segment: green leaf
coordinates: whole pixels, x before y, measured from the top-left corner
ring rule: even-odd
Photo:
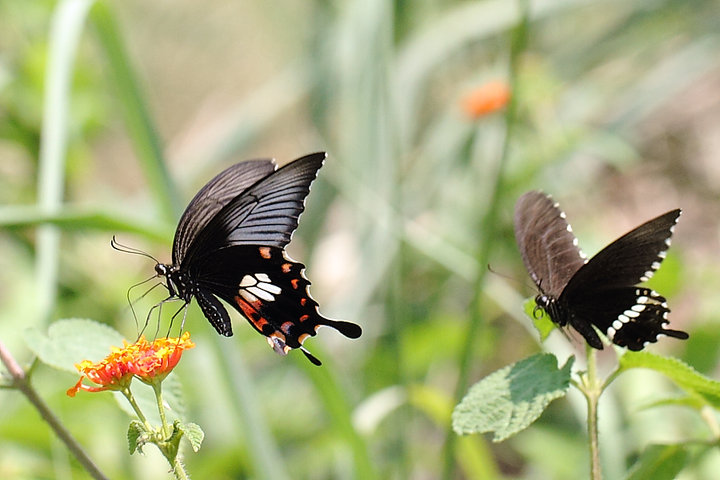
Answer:
[[[181,432],[188,440],[194,452],[198,452],[201,446],[202,442],[204,438],[204,433],[200,426],[194,423],[187,423],[177,422],[176,425],[177,430]]]
[[[711,379],[701,374],[687,364],[676,358],[664,357],[644,351],[638,352],[627,352],[620,357],[618,373],[633,368],[646,368],[654,370],[669,378],[689,394],[697,396],[716,409],[720,409],[720,382]]]
[[[555,323],[551,320],[549,315],[542,309],[537,308],[537,305],[534,298],[530,297],[524,302],[523,307],[526,314],[532,321],[534,326],[539,333],[541,341],[545,341],[549,335],[556,327]]]
[[[558,370],[556,357],[551,354],[538,354],[494,372],[473,386],[463,400],[455,408],[452,418],[453,429],[459,434],[494,432],[493,441],[499,442],[525,429],[537,419],[552,400],[564,396],[569,386],[571,370],[574,358],[570,358],[562,368]]]
[[[55,368],[72,373],[78,373],[74,365],[86,359],[93,361],[99,361],[109,354],[111,346],[122,346],[123,336],[111,327],[93,320],[76,318],[56,321],[49,326],[47,335],[35,328],[27,329],[24,333],[24,340],[33,353],[44,363]]]
[[[132,420],[129,425],[127,435],[129,451],[132,455],[136,450],[140,453],[143,453],[141,448],[145,445],[147,438],[147,432],[143,423],[137,420]]]
[[[675,478],[686,464],[688,453],[683,445],[650,445],[642,453],[630,472],[626,480],[644,480],[648,479],[657,480],[671,480]]]

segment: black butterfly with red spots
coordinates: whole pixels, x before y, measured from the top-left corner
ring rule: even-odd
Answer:
[[[172,264],[157,263],[154,271],[164,278],[171,297],[178,298],[189,304],[194,296],[206,318],[220,335],[232,336],[231,320],[221,298],[242,314],[257,331],[266,336],[271,347],[282,356],[298,347],[315,366],[322,363],[301,345],[308,336],[314,336],[320,326],[333,327],[348,338],[358,338],[363,332],[358,324],[325,318],[318,312],[318,303],[311,298],[308,289],[310,283],[303,275],[304,265],[288,258],[284,250],[298,224],[310,187],[325,159],[325,153],[316,153],[299,158],[278,169],[273,160],[267,159],[240,162],[224,170],[204,186],[191,201],[180,219],[175,235],[172,253]]]

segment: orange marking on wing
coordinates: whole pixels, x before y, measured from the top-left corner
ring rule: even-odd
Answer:
[[[290,272],[292,268],[292,264],[290,263],[285,263],[281,265],[281,269],[283,273],[288,273]]]
[[[299,279],[295,278],[296,279],[292,279],[291,282],[292,287],[297,290],[299,286]]]
[[[304,297],[300,299],[300,302],[301,306],[305,306],[307,302],[307,298]]]
[[[309,319],[309,315],[305,314],[301,316],[300,315],[299,320],[301,322],[303,322]]]
[[[271,251],[270,247],[260,247],[259,250],[259,252],[262,258],[266,259],[270,259],[271,257]]]
[[[250,303],[245,300],[239,296],[234,296],[235,300],[238,305],[241,309],[243,313],[254,325],[258,330],[262,332],[263,326],[268,323],[266,319],[259,314],[259,309],[262,304],[258,301]]]
[[[300,343],[302,344],[304,341],[309,335],[310,334],[304,333],[298,337],[299,344]]]

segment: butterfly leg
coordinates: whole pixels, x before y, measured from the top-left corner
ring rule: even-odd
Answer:
[[[178,336],[181,336],[182,332],[183,332],[189,306],[189,302],[185,302],[173,315],[170,320],[168,329],[166,337],[170,336],[172,326],[175,319],[182,310],[183,312],[183,316]]]

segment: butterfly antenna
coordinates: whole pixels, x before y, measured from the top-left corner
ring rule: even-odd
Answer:
[[[535,286],[529,284],[524,281],[519,280],[511,275],[505,274],[493,269],[489,263],[487,266],[488,271],[505,279],[511,281],[515,283],[523,286],[531,290],[535,289]]]
[[[117,241],[115,236],[113,235],[110,243],[112,248],[118,251],[125,253],[139,255],[149,258],[156,263],[160,263],[156,258],[149,254],[141,250],[131,247],[122,244]]]

